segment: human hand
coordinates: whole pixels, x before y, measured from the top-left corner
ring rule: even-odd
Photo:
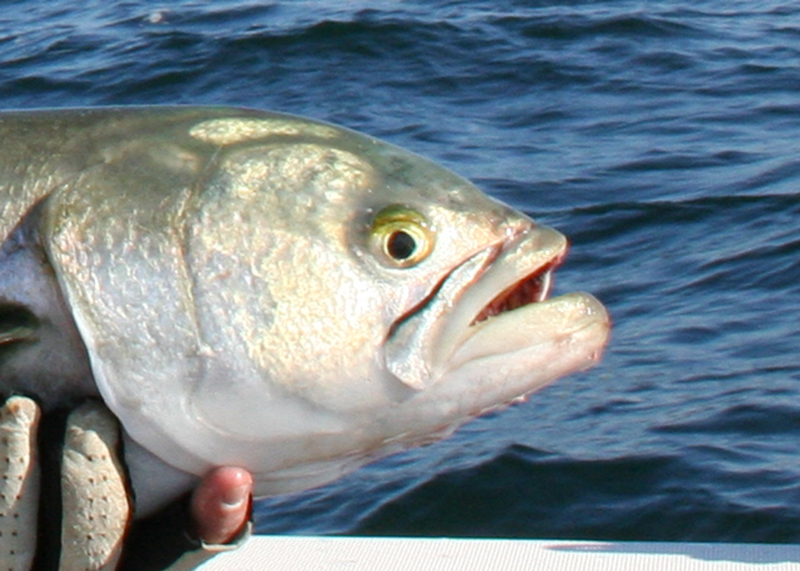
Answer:
[[[190,511],[197,536],[203,543],[210,545],[228,544],[238,536],[249,521],[253,483],[252,475],[244,469],[233,467],[220,467],[214,469],[205,476],[193,493],[190,507]]]
[[[146,535],[141,528],[149,524],[136,522],[129,533],[132,506],[127,493],[125,471],[119,459],[119,428],[115,418],[99,403],[92,402],[77,408],[68,418],[60,471],[62,510],[59,566],[60,571],[116,569],[121,556],[124,569],[160,569],[182,552],[197,545],[185,539],[187,532],[198,540],[203,549],[196,561],[209,557],[226,544],[241,539],[248,527],[252,479],[248,471],[233,467],[222,467],[213,470],[201,480],[189,502],[190,524],[184,518],[167,520],[171,528]],[[31,399],[13,396],[0,410],[0,567],[20,571],[55,561],[51,554],[41,555],[52,543],[43,542],[36,560],[37,530],[46,528],[37,524],[38,515],[48,513],[40,508],[40,482],[37,434],[40,422],[39,408]],[[158,554],[163,537],[165,554],[160,557],[140,558],[135,543],[128,539],[147,536],[147,555]],[[170,543],[169,534],[184,540]]]

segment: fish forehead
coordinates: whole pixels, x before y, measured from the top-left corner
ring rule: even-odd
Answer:
[[[356,204],[368,208],[386,203],[407,201],[444,206],[454,211],[472,211],[484,213],[491,201],[468,181],[424,158],[368,136],[346,129],[309,120],[279,116],[258,119],[226,118],[201,122],[190,130],[193,136],[203,141],[220,143],[222,148],[230,151],[222,165],[223,169],[240,171],[243,176],[265,182],[264,189],[275,189],[281,196],[271,199],[291,201],[306,200],[313,194],[332,203],[344,203],[348,208]],[[257,188],[257,183],[240,187],[245,192],[251,192]],[[256,147],[248,147],[247,143],[257,143]]]

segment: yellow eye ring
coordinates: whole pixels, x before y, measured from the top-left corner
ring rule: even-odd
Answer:
[[[431,253],[434,243],[434,234],[426,220],[420,213],[408,207],[401,205],[392,205],[381,210],[374,216],[370,232],[370,239],[374,251],[381,256],[383,260],[392,266],[402,268],[412,267],[425,259]]]

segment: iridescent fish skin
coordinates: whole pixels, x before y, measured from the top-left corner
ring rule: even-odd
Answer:
[[[378,457],[445,436],[472,417],[501,406],[598,361],[609,336],[610,322],[604,307],[587,293],[550,298],[551,273],[567,253],[563,235],[486,196],[469,182],[423,158],[356,132],[303,118],[257,111],[214,107],[154,107],[0,113],[0,238],[0,389],[36,395],[47,409],[99,394],[123,424],[139,514],[148,512],[191,484],[189,479],[216,465],[239,465],[255,473],[258,495],[278,494],[322,484]]]

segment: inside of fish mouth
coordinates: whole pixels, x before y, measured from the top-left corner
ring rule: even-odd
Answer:
[[[553,283],[552,274],[556,264],[549,263],[523,278],[501,292],[474,318],[470,325],[477,324],[501,313],[513,310],[528,304],[541,302],[547,299],[551,292]]]

